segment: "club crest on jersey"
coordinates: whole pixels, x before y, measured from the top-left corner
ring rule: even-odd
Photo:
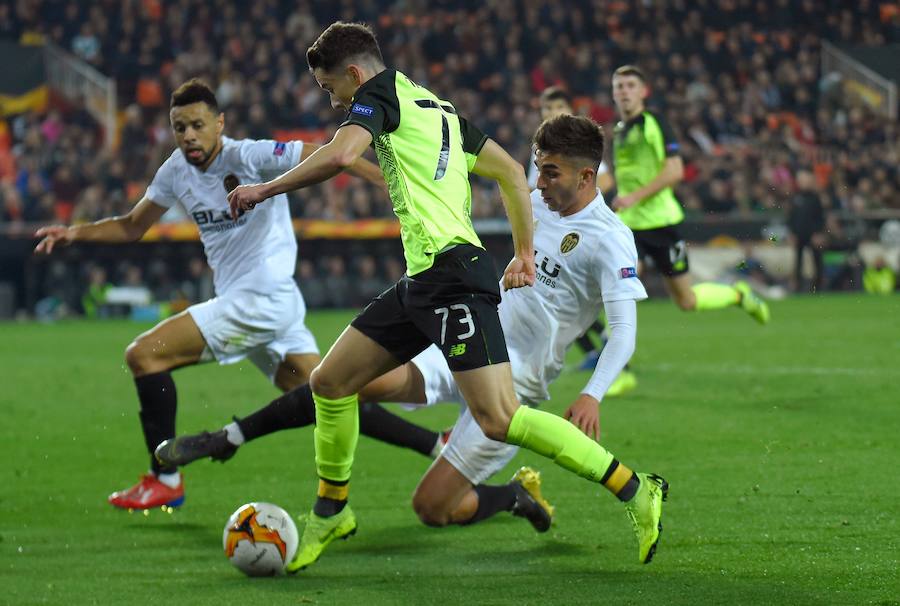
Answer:
[[[240,184],[239,180],[237,176],[233,174],[229,174],[224,177],[223,181],[223,185],[226,191],[230,193],[232,191]]]
[[[286,144],[283,142],[276,142],[274,146],[273,155],[277,156],[281,156],[285,153],[286,149]]]
[[[627,278],[636,278],[637,276],[636,267],[626,267],[619,270],[620,277],[624,279]]]
[[[569,232],[562,240],[560,246],[560,254],[567,255],[573,251],[580,241],[580,234],[576,232]]]
[[[374,108],[369,106],[363,105],[359,103],[354,103],[351,109],[351,113],[353,113],[368,117],[371,117],[374,113]]]

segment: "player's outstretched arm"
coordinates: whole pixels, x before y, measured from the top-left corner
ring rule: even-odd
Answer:
[[[612,207],[617,210],[630,207],[653,195],[667,187],[673,187],[683,179],[684,173],[684,168],[682,159],[678,156],[666,157],[662,168],[658,174],[648,183],[640,188],[626,195],[618,196],[612,201]]]
[[[587,435],[596,439],[600,438],[599,405],[612,383],[623,369],[635,351],[637,319],[636,301],[631,299],[605,302],[604,307],[611,336],[603,349],[592,376],[577,399],[565,412],[563,416],[577,426]]]
[[[93,223],[73,226],[63,226],[59,225],[43,227],[37,230],[34,235],[42,239],[35,248],[35,252],[41,254],[50,254],[56,246],[64,246],[78,241],[91,242],[125,243],[139,240],[153,224],[157,222],[168,209],[144,197],[128,214],[104,219]]]
[[[533,221],[529,190],[523,167],[495,142],[488,138],[479,154],[471,172],[495,180],[499,186],[503,203],[510,221],[515,251],[515,256],[504,272],[503,283],[505,289],[534,285],[535,276],[533,237]]]
[[[355,162],[346,169],[349,174],[365,180],[379,187],[387,189],[380,167],[376,164],[363,157],[359,157]],[[312,142],[304,142],[300,160],[301,162],[305,160],[322,146]]]
[[[231,191],[228,196],[232,217],[236,219],[240,211],[250,210],[258,204],[276,195],[299,189],[322,182],[332,177],[354,165],[372,141],[372,137],[367,129],[353,124],[340,127],[331,141],[317,149],[295,167],[273,180],[262,184],[240,186]]]

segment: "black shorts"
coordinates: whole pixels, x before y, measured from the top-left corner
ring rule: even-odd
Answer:
[[[682,238],[676,225],[654,229],[633,231],[639,259],[643,260],[647,257],[651,258],[654,264],[663,275],[671,277],[687,273],[689,269],[686,244]]]
[[[498,280],[492,258],[484,249],[465,243],[439,254],[431,268],[412,277],[404,276],[393,286],[374,299],[350,324],[383,347],[402,363],[407,362],[433,343],[439,346],[452,371],[468,370],[510,361],[497,309],[500,299]]]

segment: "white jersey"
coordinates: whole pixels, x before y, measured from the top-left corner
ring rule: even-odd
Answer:
[[[281,193],[235,220],[231,220],[227,198],[229,191],[238,185],[260,183],[280,175],[298,164],[303,145],[301,141],[284,143],[267,140],[234,140],[223,136],[222,150],[205,172],[187,162],[180,149],[176,149],[158,170],[147,191],[147,199],[168,209],[179,202],[199,228],[200,236],[209,264],[213,271],[216,294],[220,296],[234,289],[267,292],[293,278],[297,255],[297,245],[290,218],[287,196]]]
[[[643,300],[648,296],[637,274],[638,258],[632,233],[606,204],[600,191],[590,204],[574,215],[563,217],[547,208],[536,190],[531,196],[535,224],[534,237],[536,278],[534,286],[509,290],[503,293],[499,311],[509,354],[517,395],[537,401],[549,398],[548,385],[561,373],[567,348],[596,320],[604,301]]]

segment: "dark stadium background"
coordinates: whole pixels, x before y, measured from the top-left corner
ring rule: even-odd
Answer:
[[[327,139],[341,119],[306,70],[305,50],[325,24],[340,18],[371,22],[389,62],[444,97],[526,164],[529,158],[529,139],[539,121],[536,97],[545,86],[560,85],[572,94],[576,109],[611,129],[616,119],[610,93],[611,72],[622,63],[638,63],[649,75],[652,95],[648,105],[664,113],[682,143],[687,175],[676,191],[688,215],[685,231],[694,244],[694,273],[709,279],[749,277],[763,294],[861,289],[867,267],[898,268],[900,201],[900,133],[896,120],[900,11],[896,2],[783,0],[723,0],[651,2],[594,1],[381,1],[333,2],[119,1],[79,2],[26,0],[0,4],[0,47],[5,58],[0,93],[0,317],[78,314],[89,282],[149,287],[154,301],[194,302],[210,294],[210,281],[193,228],[167,226],[150,234],[154,242],[125,247],[75,247],[49,259],[33,259],[31,233],[40,224],[90,221],[125,212],[140,198],[158,166],[174,147],[166,115],[170,90],[189,77],[200,76],[215,87],[231,137]],[[302,241],[298,279],[311,307],[357,307],[403,271],[388,199],[357,180],[343,178],[291,196],[291,209]],[[793,279],[794,253],[790,245],[791,209],[803,196],[824,209],[819,241],[825,268],[817,281],[809,258],[799,283]],[[496,190],[474,182],[474,218],[488,245],[503,256],[508,246],[508,233]],[[335,224],[363,220],[373,217],[389,221],[341,228]],[[651,273],[647,283],[653,292],[660,288]],[[802,187],[804,173],[812,176],[812,187]],[[166,220],[186,221],[174,211]]]

